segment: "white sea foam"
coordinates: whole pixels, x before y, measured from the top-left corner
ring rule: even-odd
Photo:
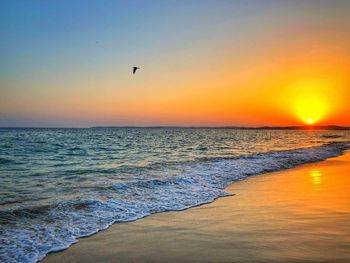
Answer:
[[[154,213],[181,210],[211,202],[219,197],[229,195],[224,189],[229,184],[235,181],[244,179],[248,176],[295,167],[301,164],[318,161],[341,155],[343,151],[350,146],[346,143],[330,143],[323,146],[283,151],[274,151],[260,154],[248,155],[232,158],[217,158],[174,165],[173,169],[162,168],[161,172],[165,175],[161,178],[133,180],[118,183],[112,186],[104,187],[91,193],[88,198],[81,198],[44,206],[27,208],[0,210],[0,262],[35,262],[45,257],[46,253],[64,249],[76,242],[78,238],[93,234],[117,222],[124,222],[136,220]],[[153,170],[147,170],[150,174]]]

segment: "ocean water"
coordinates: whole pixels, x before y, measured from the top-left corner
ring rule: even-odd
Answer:
[[[224,188],[231,183],[253,175],[290,168],[306,163],[318,161],[337,156],[350,147],[350,131],[239,130],[235,129],[155,128],[91,128],[89,129],[0,129],[0,262],[35,262],[43,258],[49,252],[61,250],[76,242],[78,238],[93,234],[115,223],[136,220],[157,212],[181,210],[213,201],[217,198],[228,195]]]

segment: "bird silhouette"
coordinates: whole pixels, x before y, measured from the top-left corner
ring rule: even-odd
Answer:
[[[133,67],[133,74],[135,74],[138,69],[141,69],[138,67]]]

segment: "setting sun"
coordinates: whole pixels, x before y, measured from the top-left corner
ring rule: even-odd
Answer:
[[[316,96],[314,97],[305,96],[307,97],[303,98],[296,102],[297,112],[297,113],[299,117],[304,123],[313,124],[319,121],[327,115],[328,111],[328,106],[326,102],[321,98]]]
[[[292,114],[304,123],[310,125],[323,121],[333,113],[334,109],[334,101],[336,101],[335,95],[333,91],[334,89],[334,83],[328,80],[322,79],[314,79],[310,80],[306,80],[294,83],[293,85],[289,86],[289,90],[292,90],[288,96],[288,101],[292,102],[292,106],[291,108]]]

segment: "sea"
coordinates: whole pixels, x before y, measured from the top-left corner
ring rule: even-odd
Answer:
[[[218,198],[231,195],[224,189],[230,184],[251,176],[290,168],[307,163],[314,162],[341,155],[344,151],[350,148],[350,131],[292,130],[257,130],[222,128],[163,128],[95,128],[71,129],[49,128],[0,128],[0,263],[36,262],[44,258],[47,253],[66,249],[81,238],[91,235],[116,223],[138,220],[155,213],[184,210],[192,207],[211,202]]]

